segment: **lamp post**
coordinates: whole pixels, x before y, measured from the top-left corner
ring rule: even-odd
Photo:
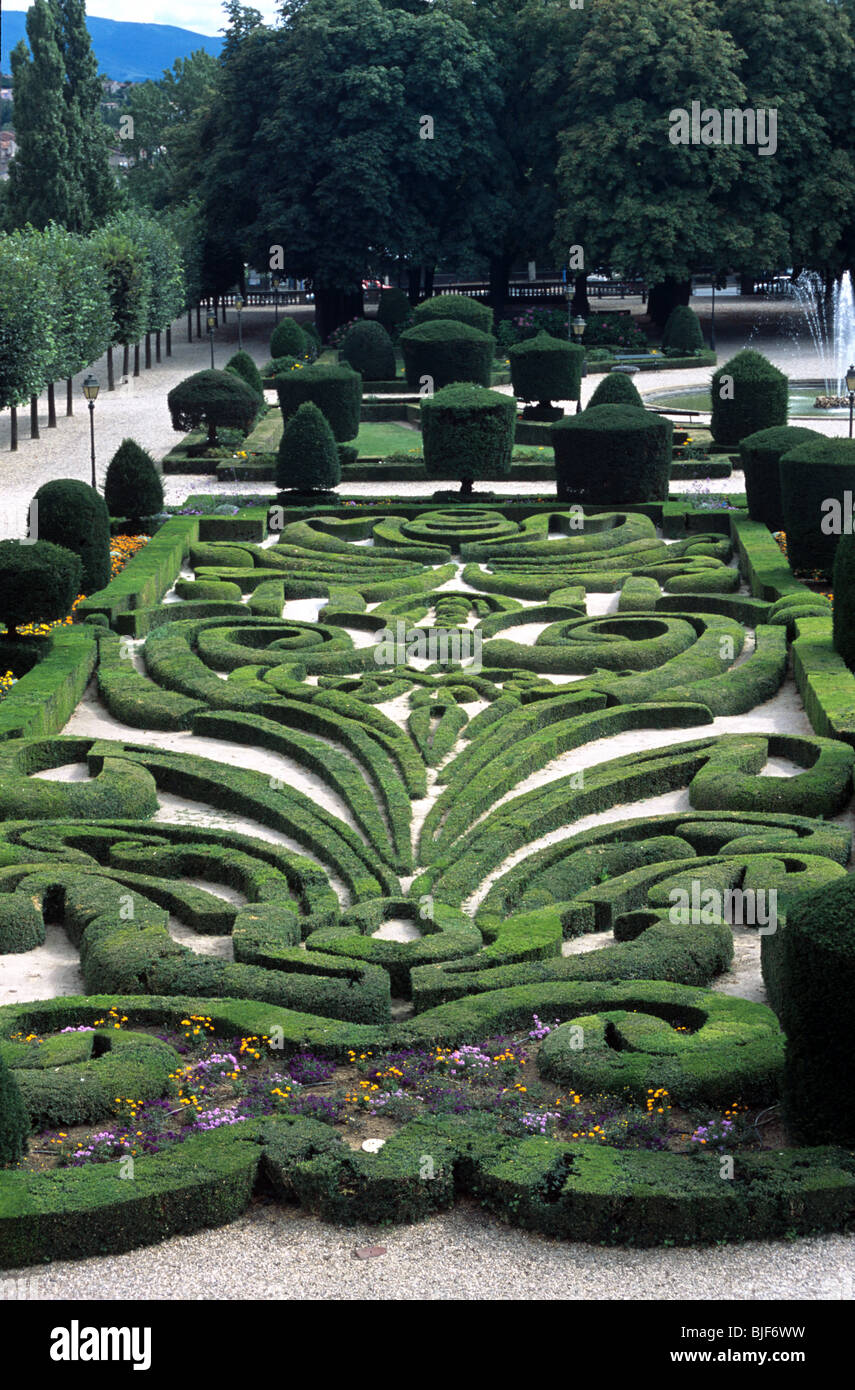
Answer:
[[[87,400],[90,414],[90,430],[92,486],[93,490],[97,490],[94,419],[95,402],[99,393],[99,381],[91,372],[84,380],[82,386],[84,395]]]
[[[214,329],[216,325],[216,318],[213,312],[209,312],[207,316],[207,326],[210,340],[211,360],[211,369],[213,370],[215,366],[214,353]]]
[[[584,335],[586,327],[586,320],[582,315],[578,315],[572,319],[570,325],[573,338],[581,348],[581,340]],[[577,401],[577,408],[576,413],[581,413],[581,391],[580,397]],[[583,359],[582,376],[586,376],[586,364]]]
[[[240,295],[236,296],[234,306],[238,316],[238,327],[239,351],[242,351],[242,310],[244,306],[244,302]]]
[[[847,371],[845,380],[849,398],[849,438],[853,439],[853,409],[855,409],[855,365],[851,365]]]
[[[712,275],[711,284],[712,288],[711,293],[711,312],[710,335],[710,350],[716,352],[715,325],[715,307],[716,283],[716,272],[714,271]]]
[[[274,292],[274,299],[275,315],[274,320],[275,324],[278,323],[279,293],[279,289],[281,284],[281,278],[278,276],[274,276],[271,281]]]

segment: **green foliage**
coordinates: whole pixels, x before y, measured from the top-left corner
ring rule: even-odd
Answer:
[[[831,575],[836,547],[844,526],[847,509],[855,492],[855,441],[818,436],[781,455],[779,471],[784,529],[787,535],[787,558],[792,571],[816,571],[827,576]]]
[[[559,499],[599,504],[623,502],[663,500],[667,498],[672,454],[673,425],[667,418],[627,405],[599,405],[557,422],[552,428]]]
[[[393,380],[398,370],[394,348],[390,335],[378,321],[365,320],[354,325],[346,335],[339,351],[340,360],[344,360],[367,381]]]
[[[513,397],[470,384],[449,385],[421,402],[421,412],[425,465],[429,473],[461,480],[462,492],[471,492],[472,481],[486,476],[500,477],[510,471],[515,429],[516,409]]]
[[[761,430],[742,438],[739,449],[745,480],[748,509],[752,520],[763,522],[773,531],[783,529],[784,522],[779,473],[780,458],[796,446],[821,437],[817,432],[804,427],[783,425]]]
[[[57,350],[53,327],[55,307],[45,281],[34,238],[24,235],[4,236],[0,240],[0,407],[17,406],[42,389],[51,359]]]
[[[321,410],[312,401],[305,401],[286,421],[277,457],[276,483],[280,488],[301,491],[329,490],[336,487],[341,479],[341,464],[333,431]]]
[[[110,531],[109,514],[103,498],[89,484],[69,479],[58,479],[42,485],[32,499],[37,506],[37,524],[33,527],[40,539],[65,548],[80,556],[81,563],[81,582],[84,594],[93,593],[110,581]]]
[[[16,627],[30,623],[48,622],[65,617],[80,592],[82,566],[79,555],[68,549],[43,541],[27,544],[9,540],[0,542],[0,619],[4,622],[8,635],[12,635]]]
[[[178,241],[168,225],[152,216],[147,216],[134,211],[125,211],[115,218],[113,224],[117,231],[128,236],[144,259],[147,268],[150,290],[144,322],[144,332],[162,331],[169,327],[180,312],[186,300],[182,253]]]
[[[271,358],[275,359],[287,356],[302,358],[307,350],[306,337],[301,327],[294,318],[283,317],[275,328],[271,337],[270,346]]]
[[[834,647],[850,670],[855,670],[855,534],[850,532],[842,536],[839,540],[834,559],[833,580],[834,605],[833,610],[833,637]]]
[[[408,386],[415,391],[424,388],[424,378],[429,378],[430,387],[434,392],[456,382],[471,382],[488,388],[490,384],[495,346],[494,338],[468,325],[442,318],[406,330],[400,338]]]
[[[99,256],[109,293],[114,330],[114,341],[123,344],[137,343],[146,331],[152,287],[148,258],[143,248],[133,237],[109,223],[94,234],[93,241]]]
[[[695,312],[688,305],[677,305],[671,312],[664,326],[662,338],[663,350],[669,351],[675,355],[689,355],[697,351],[702,351],[705,346],[699,318]]]
[[[315,364],[276,376],[276,388],[285,424],[304,402],[311,401],[322,411],[331,427],[336,441],[345,443],[358,435],[362,388],[361,377],[347,365]]]
[[[0,1168],[5,1168],[17,1163],[25,1153],[30,1129],[30,1122],[18,1084],[0,1052]]]
[[[264,388],[261,375],[252,357],[245,351],[240,351],[232,356],[226,364],[225,370],[235,372],[257,395],[261,403],[264,404]]]
[[[114,517],[123,517],[139,523],[143,517],[150,517],[161,511],[163,506],[163,486],[157,467],[151,455],[133,440],[125,438],[109,463],[105,480],[104,495],[109,514]]]
[[[218,428],[238,429],[248,433],[258,412],[258,397],[248,384],[234,373],[207,369],[197,373],[186,379],[168,393],[167,401],[174,430],[188,432],[205,424],[208,429],[208,442],[214,445]]]
[[[51,270],[56,286],[52,309],[55,348],[44,377],[48,382],[70,377],[97,360],[106,350],[113,338],[113,325],[110,297],[102,263],[91,239],[70,233],[52,222],[37,239],[38,253]]]
[[[528,401],[545,402],[559,400],[578,400],[580,395],[581,377],[585,350],[574,344],[554,338],[542,331],[536,336],[508,349],[513,389],[516,396]]]
[[[437,320],[452,320],[467,324],[486,334],[491,334],[493,326],[493,310],[486,304],[465,294],[441,294],[425,300],[414,309],[412,317],[414,326]]]
[[[15,94],[15,127],[19,152],[9,171],[9,210],[13,226],[44,228],[52,219],[74,230],[84,228],[70,164],[71,153],[67,111],[63,91],[65,73],[59,38],[56,9],[48,0],[37,0],[28,11],[26,24],[29,47],[22,39],[10,56]]]
[[[608,404],[621,404],[644,408],[644,402],[630,375],[620,371],[611,371],[598,383],[586,408],[589,409]]]
[[[376,317],[376,321],[388,331],[393,340],[397,340],[401,332],[410,323],[412,312],[408,297],[402,290],[395,288],[381,289]]]
[[[741,351],[713,373],[711,389],[712,410],[710,427],[714,441],[719,444],[738,445],[743,438],[759,431],[786,425],[788,406],[788,378],[760,353],[747,349]]]

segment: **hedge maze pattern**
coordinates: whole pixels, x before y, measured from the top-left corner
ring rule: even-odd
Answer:
[[[0,1008],[0,1041],[36,1127],[107,1119],[114,1094],[161,1095],[176,1054],[142,1028],[202,1010],[226,1031],[281,1032],[285,1046],[342,1058],[349,1048],[453,1046],[529,1025],[533,1012],[563,1020],[540,1052],[542,1073],[568,1086],[643,1095],[665,1085],[677,1102],[772,1104],[780,1084],[784,1041],[773,1009],[708,988],[733,960],[733,933],[725,921],[683,925],[668,912],[674,888],[775,889],[782,914],[795,897],[845,876],[852,836],[838,817],[851,799],[853,747],[830,737],[718,732],[713,721],[746,713],[773,697],[785,681],[795,602],[747,594],[728,537],[712,531],[665,542],[644,513],[547,511],[521,519],[470,508],[291,520],[264,541],[194,541],[171,602],[128,608],[97,629],[99,701],[122,729],[117,737],[39,736],[0,742],[0,954],[29,951],[44,942],[45,921],[59,921],[78,950],[87,996]],[[329,1127],[302,1116],[249,1122],[186,1141],[178,1152],[139,1160],[134,1183],[121,1183],[110,1166],[0,1176],[0,1264],[119,1248],[229,1219],[243,1209],[257,1177],[334,1220],[411,1219],[448,1206],[465,1190],[525,1226],[581,1239],[638,1241],[716,1239],[834,1227],[853,1211],[853,1157],[833,1148],[744,1155],[733,1182],[721,1183],[716,1159],[503,1137],[453,1117],[409,1122],[375,1155],[353,1152]],[[476,668],[386,651],[384,633],[479,641]],[[170,915],[199,937],[231,938],[228,955],[201,954],[172,937]],[[163,795],[207,808],[207,824],[157,815]],[[13,1034],[49,1032],[44,1064],[34,1070]],[[686,809],[633,816],[631,803],[684,792]],[[59,1032],[98,1021],[111,1006],[127,1015],[131,1031]],[[385,921],[405,917],[421,929],[413,942],[374,936]],[[239,765],[194,753],[196,739],[244,750]],[[324,599],[317,622],[281,616],[288,602]],[[775,937],[762,941],[769,998],[776,1004]],[[607,933],[593,950],[566,953],[566,942]],[[793,775],[761,775],[769,759],[788,759]],[[86,770],[79,781],[44,776],[73,763]],[[589,610],[592,595],[618,595],[613,611]],[[278,777],[254,766],[264,753],[282,761]],[[632,734],[631,751],[613,755],[606,740]],[[432,1154],[437,1179],[419,1181],[423,1154]],[[576,1051],[566,1029],[583,1025],[587,1045]],[[318,795],[299,789],[289,767],[310,778]],[[230,819],[258,826],[255,836],[227,828]]]

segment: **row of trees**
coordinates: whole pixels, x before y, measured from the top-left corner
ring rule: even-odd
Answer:
[[[481,273],[489,265],[495,308],[505,299],[509,267],[520,258],[565,260],[569,246],[582,246],[587,269],[606,265],[659,286],[650,307],[662,321],[694,270],[760,271],[782,264],[809,265],[835,275],[855,260],[855,174],[846,97],[855,75],[854,0],[632,0],[408,0],[289,0],[278,29],[267,28],[257,11],[229,0],[225,48],[217,66],[199,56],[133,96],[140,159],[132,177],[141,195],[158,207],[197,196],[209,227],[205,272],[220,290],[233,283],[245,259],[264,267],[274,246],[284,247],[286,273],[313,278],[322,332],[353,315],[363,274],[407,263],[412,288],[429,284],[436,260]],[[670,110],[703,107],[766,107],[778,110],[778,152],[769,159],[750,146],[675,146],[668,141]]]

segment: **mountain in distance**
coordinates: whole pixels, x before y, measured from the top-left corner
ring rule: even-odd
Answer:
[[[201,34],[175,26],[117,21],[87,15],[87,23],[100,72],[116,81],[140,82],[160,79],[165,69],[171,68],[177,58],[184,58],[201,48],[215,56],[219,55],[223,42],[222,37]],[[11,72],[10,52],[22,38],[26,41],[25,10],[8,10],[3,3],[0,23],[2,27],[0,53],[0,72]]]

